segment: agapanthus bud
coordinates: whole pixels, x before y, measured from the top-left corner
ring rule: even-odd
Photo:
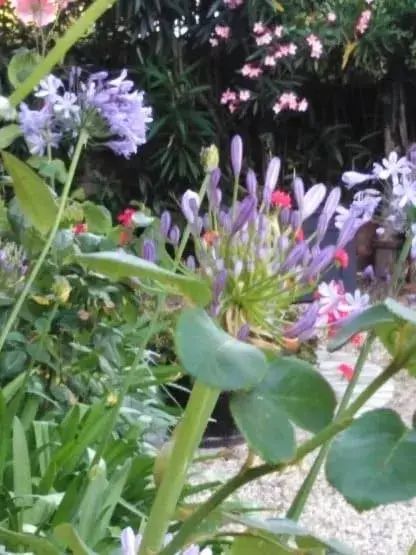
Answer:
[[[301,215],[299,211],[300,210],[293,210],[291,214],[291,221],[290,219],[291,227],[295,230],[297,230],[301,225]]]
[[[156,260],[156,249],[154,241],[150,239],[144,239],[142,247],[142,258],[146,260],[151,262],[155,262]]]
[[[276,187],[280,171],[281,163],[279,158],[273,157],[270,161],[267,168],[265,182],[264,187],[270,191],[273,192]]]
[[[241,341],[245,341],[248,337],[250,332],[250,328],[248,324],[243,324],[239,330],[237,334],[237,339]]]
[[[338,236],[338,240],[336,245],[338,249],[342,249],[352,240],[355,235],[357,228],[358,223],[357,219],[353,217],[349,217],[344,223],[340,231]]]
[[[243,268],[243,264],[242,260],[238,259],[236,262],[235,260],[233,272],[235,278],[238,279],[242,272]]]
[[[263,202],[266,207],[269,208],[271,204],[272,194],[272,190],[267,188],[264,188],[263,191]]]
[[[240,176],[241,171],[243,155],[243,142],[241,136],[235,135],[231,141],[231,163],[234,175],[236,177]]]
[[[178,226],[174,225],[171,229],[169,234],[169,238],[175,246],[179,243],[180,237],[180,231]]]
[[[277,243],[277,246],[280,254],[283,255],[285,254],[290,244],[289,238],[286,236],[280,236]]]
[[[348,190],[356,185],[376,178],[373,174],[367,174],[361,173],[354,171],[348,171],[344,172],[341,178],[342,181],[345,185]]]
[[[254,196],[249,195],[239,204],[236,217],[232,227],[232,234],[234,234],[242,228],[253,216],[256,210],[257,205],[257,201]]]
[[[322,212],[319,217],[317,226],[316,235],[316,240],[317,244],[321,243],[325,236],[329,224],[329,220],[326,213]]]
[[[304,200],[305,193],[303,180],[301,178],[295,177],[293,183],[293,187],[294,195],[299,211],[302,211]]]
[[[341,191],[340,187],[335,187],[337,188],[332,189],[327,198],[323,208],[322,213],[325,213],[329,222],[338,207],[341,197]]]
[[[281,267],[282,271],[285,272],[290,270],[297,266],[302,259],[307,249],[307,245],[305,241],[301,241],[294,246],[288,254],[286,259],[283,263]]]
[[[286,226],[289,224],[291,216],[291,211],[289,208],[285,207],[281,209],[279,217],[282,224],[282,225]]]
[[[184,194],[182,198],[181,205],[182,211],[185,217],[190,224],[194,223],[196,219],[198,212],[200,204],[200,199],[198,194],[192,190],[188,189]]]
[[[333,262],[335,254],[336,249],[333,245],[329,245],[323,249],[318,252],[313,258],[309,266],[303,276],[304,280],[313,279],[321,273]]]
[[[321,184],[316,184],[308,190],[304,197],[303,202],[302,208],[300,209],[302,221],[304,221],[310,217],[318,208],[321,204],[326,194],[326,189],[325,185]]]
[[[303,341],[311,338],[315,333],[315,327],[319,311],[319,303],[314,301],[309,307],[303,315],[299,319],[297,322],[284,331],[284,336],[290,338],[297,338]]]
[[[160,231],[162,235],[166,238],[168,237],[171,226],[172,219],[171,216],[170,212],[166,210],[162,213],[160,221]]]
[[[195,271],[196,267],[196,262],[194,256],[190,255],[187,257],[186,264],[187,268],[192,271]]]
[[[217,167],[211,172],[209,188],[209,191],[214,191],[218,187],[221,177],[221,172],[220,168]]]
[[[251,196],[255,196],[257,191],[257,179],[255,173],[252,169],[249,169],[246,176],[246,188],[248,192]]]
[[[218,301],[220,296],[224,289],[228,278],[228,274],[227,270],[223,269],[216,275],[216,276],[214,280],[213,287],[213,297],[214,301]]]

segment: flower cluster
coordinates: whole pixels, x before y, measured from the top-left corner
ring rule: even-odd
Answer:
[[[280,112],[289,110],[293,111],[304,112],[308,109],[308,101],[304,98],[299,100],[298,96],[292,92],[288,92],[280,95],[273,107],[274,114],[279,114]]]
[[[320,59],[323,53],[323,46],[322,42],[316,35],[312,34],[310,34],[306,39],[306,41],[310,47],[310,57],[316,59]]]
[[[81,70],[73,67],[66,87],[60,78],[50,75],[42,80],[34,95],[40,104],[40,108],[32,109],[25,103],[21,104],[18,119],[30,151],[34,155],[43,155],[50,149],[56,148],[66,139],[70,144],[83,128],[91,137],[102,142],[114,152],[127,158],[138,152],[138,147],[145,143],[147,126],[152,121],[151,109],[143,105],[144,93],[134,89],[134,83],[126,79],[127,73],[124,69],[118,78],[110,79],[107,72],[101,72],[89,75],[85,80],[81,80]]]
[[[365,33],[369,26],[372,15],[372,14],[371,10],[367,9],[367,10],[362,11],[360,15],[356,25],[356,29],[357,33],[361,35]]]
[[[13,242],[4,242],[0,244],[0,290],[3,294],[12,295],[18,291],[24,279],[27,272],[27,260],[24,252],[21,247]]]
[[[233,113],[241,103],[247,102],[251,97],[251,91],[247,90],[248,89],[243,89],[237,92],[230,90],[232,89],[228,89],[222,93],[221,100],[221,104],[226,105],[231,113]]]
[[[17,17],[24,25],[33,25],[38,28],[41,28],[50,24],[53,23],[63,9],[65,9],[72,0],[11,0],[11,5],[14,10]]]
[[[243,5],[245,0],[223,0],[226,7],[232,10],[236,9],[241,6]]]
[[[253,335],[269,333],[273,341],[282,342],[284,336],[302,340],[315,331],[319,313],[309,314],[306,328],[289,328],[284,313],[298,299],[315,290],[326,271],[335,263],[349,263],[343,254],[343,249],[354,236],[360,224],[353,215],[346,220],[334,245],[320,246],[339,205],[341,190],[337,188],[328,193],[323,183],[315,185],[305,192],[303,181],[296,176],[293,183],[293,196],[278,188],[280,160],[272,157],[268,165],[263,188],[259,186],[255,173],[249,169],[245,177],[245,193],[240,200],[234,191],[234,201],[230,207],[223,204],[223,190],[220,185],[221,173],[218,167],[212,171],[207,191],[207,207],[205,211],[199,194],[191,190],[186,191],[181,200],[182,211],[190,227],[195,249],[195,256],[190,255],[184,263],[183,271],[197,272],[212,284],[213,301],[210,310],[213,316],[225,321],[226,328],[230,329],[230,317],[236,334],[249,332]],[[231,142],[231,163],[237,188],[242,170],[243,142],[237,135]],[[180,232],[177,226],[173,226],[169,211],[161,216],[160,234],[175,247],[179,242]],[[305,239],[301,225],[320,209],[316,233]]]
[[[130,526],[122,531],[121,536],[121,541],[122,555],[137,555],[142,539],[142,535],[138,534],[136,535]],[[212,555],[212,550],[209,548],[205,548],[201,550],[198,546],[193,544],[183,550],[176,555]],[[170,534],[166,535],[164,545],[166,546],[171,540],[173,536]]]
[[[343,221],[353,215],[358,218],[364,223],[372,219],[378,220],[380,225],[377,231],[379,235],[390,236],[395,233],[411,233],[414,238],[412,252],[416,257],[416,227],[414,223],[416,204],[416,166],[410,150],[409,155],[405,157],[399,157],[397,153],[393,152],[387,157],[382,159],[381,163],[374,163],[371,173],[363,173],[352,171],[345,172],[342,177],[343,182],[349,188],[371,181],[383,182],[383,195],[376,188],[367,188],[356,193],[349,210],[339,209],[337,224],[341,226]]]
[[[214,27],[214,31],[209,40],[212,47],[215,47],[219,45],[220,41],[224,42],[230,39],[231,35],[231,29],[229,26],[225,25],[217,25]]]

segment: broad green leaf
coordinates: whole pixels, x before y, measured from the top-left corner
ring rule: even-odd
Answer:
[[[407,428],[398,414],[388,408],[367,413],[352,423],[350,427],[340,434],[333,440],[326,463],[326,472],[328,480],[358,511],[368,510],[378,506],[408,500],[416,496],[416,431]]]
[[[201,279],[174,273],[164,269],[152,263],[133,255],[122,252],[111,252],[106,252],[76,255],[74,260],[94,271],[100,273],[117,280],[124,278],[133,277],[141,279],[149,279],[154,280],[165,286],[173,292],[186,296],[190,298],[199,305],[204,306],[209,303],[211,296],[211,292],[208,283]]]
[[[17,394],[21,387],[25,382],[25,375],[22,373],[15,378],[5,386],[2,389],[2,393],[6,402],[6,404],[10,402],[15,395]]]
[[[14,532],[6,528],[0,527],[0,543],[6,543],[16,549],[20,549],[22,546],[32,551],[37,555],[62,555],[61,550],[48,540],[32,534],[20,533]]]
[[[34,421],[33,425],[36,447],[38,451],[38,461],[41,475],[44,475],[49,465],[52,458],[53,432],[53,423],[46,421]]]
[[[229,555],[253,555],[257,554],[266,555],[284,555],[294,553],[298,552],[297,551],[284,546],[261,537],[246,535],[241,537],[237,537],[233,542],[230,550]]]
[[[22,132],[19,126],[15,124],[10,124],[0,129],[0,150],[6,149],[8,147],[15,141],[15,139],[22,135]]]
[[[89,232],[98,234],[107,235],[111,231],[112,227],[112,220],[111,213],[103,206],[98,205],[93,203],[89,201],[85,201],[82,205],[85,217]]]
[[[21,50],[14,55],[8,65],[8,78],[13,87],[16,88],[27,79],[32,72],[39,64],[42,59],[40,55],[34,50]]]
[[[398,320],[384,304],[377,304],[365,310],[356,316],[349,318],[345,324],[340,324],[340,328],[338,332],[328,345],[328,350],[331,352],[338,350],[350,340],[355,335],[360,332],[377,328],[377,326],[388,324],[395,324]]]
[[[73,555],[96,555],[94,551],[88,548],[72,525],[68,523],[64,523],[55,527],[54,532],[57,538],[59,538],[66,547],[70,549]]]
[[[264,354],[255,347],[237,340],[218,327],[203,309],[185,309],[181,314],[178,320],[175,336],[175,340],[178,356],[185,371],[195,378],[208,385],[221,390],[238,390],[252,387],[260,382],[265,376],[267,369],[267,364]]]
[[[47,157],[33,156],[27,160],[27,164],[33,168],[37,169],[42,177],[45,177],[55,179],[63,185],[66,181],[68,176],[65,164],[62,160],[58,159],[49,160]]]
[[[27,354],[21,350],[15,350],[11,351],[7,351],[1,354],[0,355],[0,377],[3,379],[10,379],[14,378],[22,372],[24,371],[25,366],[27,358]]]
[[[56,218],[57,206],[52,192],[35,172],[26,164],[11,154],[3,151],[2,155],[5,168],[12,180],[14,191],[22,211],[30,220],[33,226],[42,233],[48,232],[51,228]]]
[[[384,301],[384,304],[388,310],[396,316],[416,326],[416,311],[399,303],[391,298],[389,298]]]
[[[32,503],[32,482],[29,452],[24,429],[19,419],[14,416],[13,423],[13,438],[12,442],[13,460],[13,488],[14,494],[20,506],[30,506]],[[30,510],[23,512],[23,522],[30,520]]]

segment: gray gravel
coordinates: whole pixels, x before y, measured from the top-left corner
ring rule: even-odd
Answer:
[[[416,540],[416,500],[382,507],[360,514],[347,503],[327,482],[325,477],[321,474],[307,503],[301,522],[314,532],[326,538],[336,538],[348,545],[359,555],[407,555],[412,545]],[[253,507],[263,507],[269,509],[267,516],[284,516],[296,492],[300,486],[315,455],[311,455],[297,467],[291,468],[279,475],[268,476],[247,485],[238,492],[236,498]],[[199,480],[224,480],[237,472],[246,456],[246,447],[238,447],[227,453],[226,457],[202,464],[198,464],[194,469]],[[401,372],[395,379],[394,395],[389,403],[390,407],[398,411],[407,424],[410,425],[413,412],[416,410],[416,378],[410,378],[406,372]],[[388,360],[388,355],[378,343],[371,353],[371,361],[384,366]],[[351,352],[350,348],[345,348],[346,360]]]

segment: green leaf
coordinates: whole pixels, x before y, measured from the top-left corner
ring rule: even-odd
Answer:
[[[222,390],[236,390],[249,388],[259,383],[264,377],[267,371],[267,364],[264,354],[254,346],[238,341],[217,326],[204,310],[196,308],[194,309],[185,309],[181,314],[178,320],[175,336],[175,340],[178,356],[185,371],[203,383]]]
[[[84,254],[78,255],[74,257],[75,261],[86,266],[93,271],[103,274],[113,279],[118,280],[129,277],[135,277],[141,279],[149,279],[154,280],[167,287],[171,291],[186,296],[190,298],[199,305],[204,306],[209,303],[211,296],[211,292],[208,283],[201,279],[174,273],[164,269],[152,263],[133,255],[122,252],[111,252],[107,252]]]
[[[344,345],[355,335],[360,332],[376,328],[381,325],[388,324],[393,324],[397,323],[397,319],[387,307],[383,304],[377,304],[363,311],[355,317],[349,318],[345,324],[340,326],[340,330],[328,344],[328,351],[332,352],[338,350]]]
[[[35,50],[22,50],[13,56],[8,66],[8,78],[13,87],[16,88],[25,81],[42,60],[41,56]]]
[[[0,150],[6,149],[8,147],[15,141],[15,139],[22,135],[22,132],[19,126],[15,124],[10,124],[0,129]]]
[[[47,157],[33,156],[27,160],[27,164],[33,168],[37,169],[42,177],[45,177],[55,179],[63,184],[66,182],[68,174],[67,173],[65,164],[62,160],[58,159],[49,160]]]
[[[61,550],[48,540],[32,534],[21,533],[13,532],[0,526],[0,541],[19,550],[22,546],[32,551],[37,555],[61,555]]]
[[[96,555],[95,552],[88,548],[88,547],[82,540],[79,536],[77,532],[70,523],[64,523],[55,527],[54,532],[57,537],[62,541],[66,548],[70,548],[71,552],[75,555]]]
[[[2,392],[7,405],[15,395],[17,394],[21,387],[25,382],[25,376],[23,372],[22,374],[18,375],[14,380],[10,381],[7,385],[2,388]]]
[[[52,192],[35,172],[26,164],[11,154],[3,151],[2,155],[5,168],[12,180],[15,193],[22,211],[30,220],[33,226],[42,233],[48,232],[51,228],[55,220],[57,209],[54,197]]]
[[[29,452],[24,429],[19,419],[14,416],[13,423],[13,438],[12,442],[13,458],[13,488],[14,494],[18,502],[19,506],[30,506],[32,503],[32,482]],[[23,512],[23,522],[30,521],[30,510]]]
[[[260,537],[247,535],[242,537],[237,537],[233,542],[230,550],[229,555],[252,555],[256,554],[267,555],[284,555],[292,553],[296,553],[296,551],[283,546]]]
[[[393,314],[399,318],[404,320],[416,326],[416,311],[399,303],[391,298],[389,298],[384,301],[384,304],[389,311]]]
[[[0,355],[0,376],[2,379],[9,378],[9,379],[14,378],[18,375],[24,370],[27,358],[27,354],[23,350],[17,351],[6,351]]]
[[[103,206],[97,205],[89,201],[85,201],[82,205],[85,217],[89,232],[98,234],[107,235],[111,231],[112,227],[112,220],[111,213]]]
[[[5,468],[7,463],[9,459],[10,439],[11,435],[10,416],[7,410],[7,405],[5,397],[4,392],[0,390],[0,483],[3,484],[3,477]]]
[[[49,465],[52,458],[52,447],[53,441],[52,437],[53,425],[51,422],[43,421],[34,421],[33,424],[36,446],[38,453],[39,468],[42,476],[44,475]]]
[[[397,413],[389,409],[383,409],[370,412],[355,420],[349,428],[340,434],[333,440],[326,463],[326,472],[328,480],[357,510],[368,510],[378,506],[407,500],[416,496],[416,474],[415,470],[416,452],[416,431],[408,429],[404,424]]]

